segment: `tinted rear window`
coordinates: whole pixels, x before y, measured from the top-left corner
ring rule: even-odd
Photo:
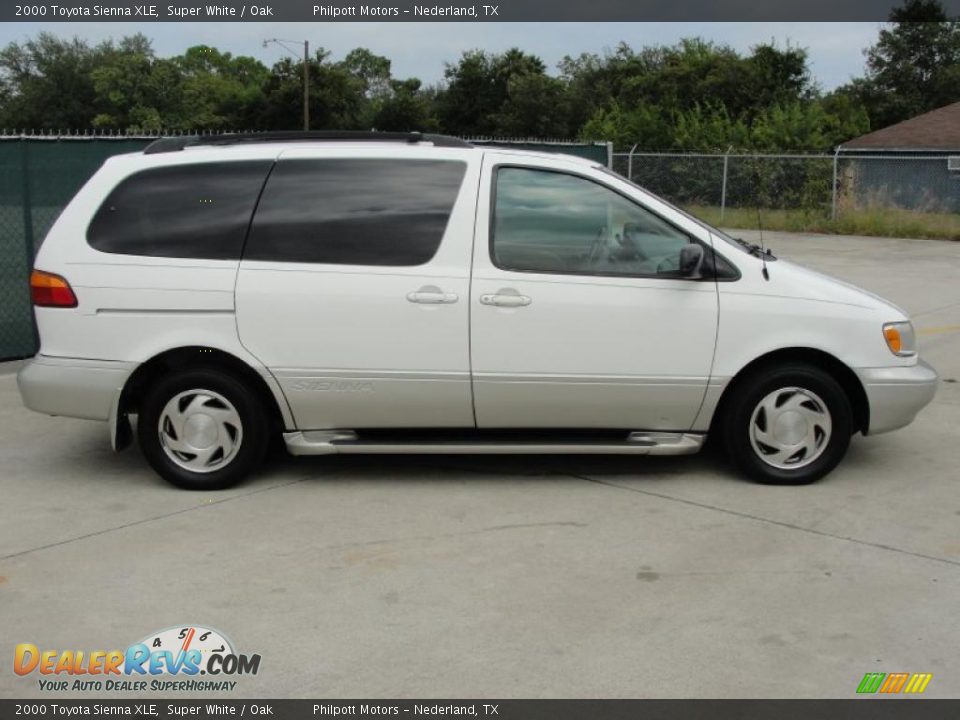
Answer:
[[[438,250],[467,166],[463,162],[422,160],[348,159],[300,160],[279,161],[265,188],[251,230],[244,257],[248,259],[293,262],[387,266],[413,266],[427,263]]]
[[[88,244],[103,252],[148,256],[209,259],[236,259],[240,257],[244,240],[257,199],[273,161],[266,160],[223,163],[182,165],[145,170],[123,180],[108,196],[95,215],[88,229]]]

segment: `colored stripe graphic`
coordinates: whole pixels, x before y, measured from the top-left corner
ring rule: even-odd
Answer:
[[[876,693],[885,677],[885,673],[866,673],[856,691],[858,694],[871,694]]]
[[[932,673],[913,673],[904,690],[905,693],[909,693],[916,694],[923,693],[932,678]]]
[[[890,673],[881,687],[879,691],[880,693],[891,694],[899,693],[905,684],[908,677],[908,673]]]
[[[872,694],[876,693],[889,694],[905,693],[914,694],[922,694],[933,677],[932,673],[865,673],[856,691],[859,694]]]

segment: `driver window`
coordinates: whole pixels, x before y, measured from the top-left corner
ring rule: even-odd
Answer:
[[[504,167],[497,171],[492,247],[492,260],[501,269],[532,272],[645,276],[678,276],[679,258],[682,247],[691,242],[690,238],[652,213],[604,186],[583,178],[558,172],[520,168]]]

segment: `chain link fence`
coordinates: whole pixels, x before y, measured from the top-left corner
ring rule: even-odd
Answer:
[[[837,205],[838,211],[878,207],[891,207],[912,210],[922,213],[960,213],[960,156],[929,155],[900,156],[859,154],[838,156]]]
[[[872,234],[960,239],[960,158],[929,154],[866,154],[804,155],[632,153],[614,153],[613,169],[634,182],[716,224],[755,228],[765,216],[778,229],[818,230]]]

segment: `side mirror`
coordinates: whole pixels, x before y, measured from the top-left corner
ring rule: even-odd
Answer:
[[[696,243],[691,243],[686,245],[681,249],[679,259],[679,271],[682,276],[698,280],[701,276],[701,269],[704,259],[704,251],[702,246]]]

